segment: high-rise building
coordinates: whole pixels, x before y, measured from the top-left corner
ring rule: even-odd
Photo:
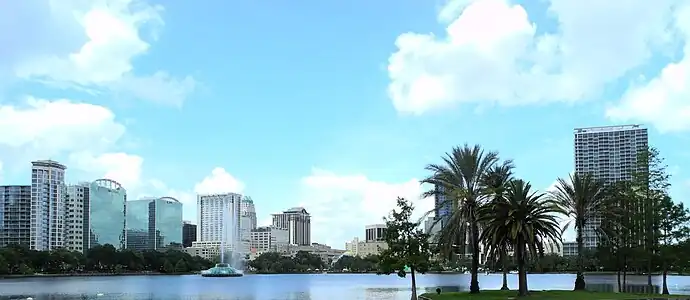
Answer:
[[[183,243],[183,247],[191,247],[193,242],[197,241],[197,225],[193,224],[192,223],[188,221],[184,221],[183,224],[182,231],[183,229],[183,239],[182,237]]]
[[[126,232],[127,240],[127,249],[140,250],[159,250],[171,247],[182,247],[183,237],[182,203],[176,199],[171,197],[163,197],[159,198],[148,198],[137,200],[127,202],[127,228]]]
[[[31,186],[26,185],[8,185],[6,186],[0,186],[0,248],[5,247],[11,244],[15,244],[29,246],[30,242],[30,234]]]
[[[257,228],[257,220],[255,206],[253,201],[251,197],[247,196],[246,196],[242,199],[241,204],[241,216],[245,216],[249,218],[250,221],[249,226],[250,224],[249,229],[250,231]]]
[[[434,200],[435,207],[434,205],[435,218],[440,219],[447,220],[452,213],[452,204],[450,201],[446,201],[447,199],[446,195],[444,194],[444,190],[442,186],[436,185],[434,187],[435,191]]]
[[[622,126],[591,127],[587,128],[575,128],[574,133],[575,171],[578,175],[588,173],[598,180],[602,180],[607,184],[623,180],[630,180],[635,172],[639,167],[637,160],[639,155],[648,149],[648,130],[640,125],[626,125]],[[594,218],[584,227],[584,247],[589,248],[596,248],[599,243],[598,229],[601,225],[601,218]]]
[[[89,206],[88,213],[85,212],[86,217],[83,227],[88,237],[84,242],[84,250],[87,250],[98,245],[110,244],[117,249],[123,249],[127,246],[126,239],[126,213],[127,197],[126,190],[118,182],[108,179],[99,179],[89,184]]]
[[[251,246],[251,235],[252,230],[256,229],[257,225],[256,213],[254,204],[251,198],[246,196],[241,200],[240,215],[240,242],[242,246],[241,251],[243,253],[249,253]]]
[[[228,249],[236,251],[240,250],[240,207],[242,195],[234,193],[227,193],[223,194],[197,195],[197,236],[198,242],[223,242]]]
[[[65,191],[65,195],[66,213],[65,217],[64,244],[68,250],[73,251],[84,252],[84,248],[88,243],[89,235],[88,230],[84,230],[84,224],[88,224],[89,218],[89,190],[91,183],[86,182],[73,185],[67,185]]]
[[[375,224],[371,225],[366,225],[365,228],[365,241],[367,242],[384,241],[385,239],[385,232],[387,228],[388,227],[384,224]]]
[[[287,229],[289,233],[289,243],[299,245],[311,245],[311,219],[309,213],[302,207],[295,207],[278,214],[272,214],[272,222],[273,226],[278,228]]]
[[[34,250],[44,251],[64,247],[63,241],[65,220],[65,210],[66,206],[64,202],[65,174],[66,166],[51,160],[40,160],[32,162],[31,198],[30,223],[30,248]]]

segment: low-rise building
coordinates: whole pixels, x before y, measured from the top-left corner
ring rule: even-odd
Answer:
[[[330,264],[333,260],[341,256],[345,251],[345,250],[334,249],[327,245],[317,243],[313,243],[310,245],[290,245],[288,250],[290,255],[294,255],[300,251],[304,251],[309,253],[320,257],[324,263]]]
[[[250,242],[251,240],[250,253],[258,255],[265,252],[286,252],[288,247],[289,237],[289,231],[286,229],[280,228],[273,226],[261,226],[251,231],[251,235]]]
[[[564,242],[562,248],[562,255],[565,257],[573,256],[577,256],[578,254],[578,250],[577,243],[575,242]]]
[[[387,242],[383,241],[362,241],[355,237],[352,241],[346,242],[345,249],[350,255],[354,256],[365,257],[371,255],[380,255],[381,251],[388,248]]]

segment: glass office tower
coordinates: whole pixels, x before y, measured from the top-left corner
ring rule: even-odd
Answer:
[[[89,190],[89,214],[88,223],[83,226],[88,229],[89,236],[88,241],[88,247],[83,247],[86,249],[92,248],[98,245],[103,245],[108,244],[112,245],[117,249],[124,249],[126,245],[126,203],[126,190],[118,183],[109,179],[100,179],[91,183]]]
[[[163,249],[169,247],[182,247],[182,229],[183,225],[182,216],[182,204],[176,199],[169,197],[163,197],[161,198],[150,198],[132,201],[129,201],[127,207],[128,212],[127,217],[127,248],[135,250],[154,250]]]

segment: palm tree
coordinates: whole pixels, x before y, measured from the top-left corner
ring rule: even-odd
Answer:
[[[486,205],[482,209],[480,222],[485,226],[481,236],[482,240],[487,241],[492,245],[499,245],[510,243],[514,250],[518,266],[518,296],[527,296],[528,290],[526,267],[527,256],[543,256],[543,242],[555,243],[561,241],[561,232],[558,220],[558,214],[564,213],[557,202],[547,197],[542,193],[532,192],[530,183],[520,180],[512,180],[509,184],[504,198]]]
[[[590,173],[570,175],[570,182],[560,177],[557,182],[556,189],[550,193],[554,201],[558,202],[566,213],[568,217],[573,218],[576,232],[576,241],[578,249],[578,268],[574,290],[584,290],[586,286],[584,278],[584,246],[583,235],[584,229],[595,217],[600,216],[605,211],[607,195],[605,186],[603,182],[595,179]]]
[[[486,194],[491,196],[491,202],[496,202],[501,201],[504,199],[507,187],[512,178],[514,165],[510,159],[499,164],[494,165],[484,176],[482,179],[482,186],[484,187]],[[501,290],[509,290],[507,279],[508,270],[507,267],[507,253],[509,249],[509,243],[502,239],[499,244],[491,245],[488,241],[484,241],[487,248],[487,256],[494,258],[498,258],[502,266],[503,280]]]
[[[427,165],[425,169],[432,172],[430,176],[420,182],[434,185],[434,189],[425,193],[425,197],[444,195],[447,201],[453,203],[454,209],[449,218],[448,223],[441,231],[438,236],[439,248],[446,258],[454,251],[458,244],[464,247],[464,241],[469,228],[470,247],[472,251],[470,293],[479,293],[478,271],[479,261],[479,244],[478,209],[485,196],[485,190],[481,185],[481,180],[490,169],[498,160],[498,154],[494,152],[485,152],[479,145],[471,146],[466,144],[462,147],[455,147],[442,158],[444,163]]]

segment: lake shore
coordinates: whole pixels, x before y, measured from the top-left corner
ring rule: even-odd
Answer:
[[[188,275],[201,274],[198,272],[168,273],[151,272],[125,272],[121,273],[68,273],[46,274],[39,273],[33,274],[22,274],[0,275],[0,280],[5,279],[35,278],[39,278],[62,277],[90,277],[113,276],[171,276]]]

